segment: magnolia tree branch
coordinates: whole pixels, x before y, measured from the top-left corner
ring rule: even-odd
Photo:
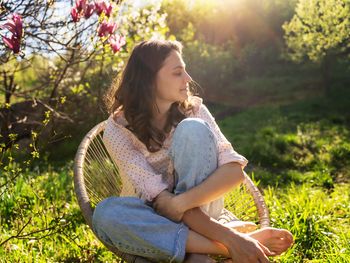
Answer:
[[[13,235],[3,241],[1,241],[0,246],[2,246],[10,240],[14,238],[16,238],[20,237],[20,236],[23,231],[31,221],[32,219],[32,217],[30,217],[27,221],[21,228],[17,233],[16,235]]]
[[[62,0],[34,1],[30,0],[8,1],[0,1],[0,26],[7,25],[0,29],[0,96],[9,96],[0,102],[7,101],[6,105],[0,105],[0,196],[15,187],[17,181],[23,174],[24,169],[12,171],[11,167],[29,168],[35,158],[39,158],[38,136],[44,134],[46,138],[45,143],[50,143],[51,138],[60,139],[60,132],[54,135],[47,133],[52,131],[57,119],[67,122],[75,122],[81,118],[81,114],[87,106],[92,107],[98,104],[91,105],[86,103],[93,101],[103,92],[102,85],[106,85],[105,76],[113,75],[123,66],[123,62],[127,56],[126,48],[114,56],[125,43],[124,35],[128,34],[128,48],[141,39],[165,36],[168,27],[164,23],[166,14],[157,14],[161,7],[147,7],[147,12],[128,10],[119,17],[117,6],[121,1],[114,1],[105,0],[106,5],[95,6],[95,13],[81,8],[81,4],[85,0]],[[0,247],[12,239],[40,239],[64,230],[69,223],[63,224],[59,221],[60,217],[56,216],[57,220],[50,225],[44,224],[33,229],[32,225],[36,215],[31,214],[23,218],[18,229],[14,230],[8,229],[10,237],[0,240]],[[29,153],[22,164],[11,158],[14,151],[19,151]],[[56,9],[59,3],[65,4],[68,8],[60,12]],[[72,105],[83,105],[82,109],[72,110]],[[16,209],[21,212],[28,209],[20,206]],[[114,12],[110,13],[110,4],[114,4]],[[3,37],[7,38],[7,42],[2,41]],[[66,98],[68,103],[62,106]],[[95,0],[88,0],[89,4]],[[81,85],[83,92],[79,92]]]
[[[24,45],[29,47],[30,53],[43,52],[43,46],[49,46],[49,48],[45,51],[54,52],[58,49],[62,48],[65,50],[72,48],[76,48],[76,46],[70,46],[70,42],[76,42],[73,40],[79,40],[81,45],[84,39],[88,39],[86,35],[88,31],[92,37],[96,37],[98,21],[96,18],[83,20],[76,24],[68,14],[71,6],[71,1],[65,0],[61,1],[53,0],[48,2],[40,1],[23,0],[17,5],[10,1],[2,4],[2,9],[3,11],[0,16],[0,25],[5,23],[11,14],[16,13],[20,14],[23,19],[24,25],[24,40]],[[3,46],[0,50],[0,57],[4,57],[3,53],[7,51]],[[88,42],[80,46],[82,48],[86,48],[93,43]],[[120,4],[121,0],[114,3]],[[28,45],[33,42],[35,43],[29,46]]]
[[[105,70],[104,66],[115,69],[122,67],[122,60],[126,57],[126,52],[121,52],[119,58],[113,56],[125,43],[125,39],[120,37],[130,31],[128,45],[140,39],[152,37],[149,29],[156,31],[157,37],[165,32],[164,27],[165,14],[158,14],[160,7],[148,7],[138,11],[135,17],[135,9],[128,9],[130,3],[125,4],[123,8],[117,9],[121,1],[99,0],[61,0],[41,1],[21,0],[20,2],[16,1],[1,2],[0,27],[0,34],[6,41],[0,41],[0,58],[3,74],[0,74],[0,95],[6,99],[0,101],[8,105],[0,105],[0,121],[3,122],[0,132],[4,136],[0,138],[0,142],[12,132],[11,127],[15,127],[16,120],[24,118],[24,113],[29,123],[30,118],[29,114],[36,118],[40,118],[41,110],[30,107],[27,112],[22,111],[23,107],[28,107],[32,101],[39,97],[44,104],[49,105],[54,116],[68,120],[67,116],[59,112],[59,100],[67,95],[76,95],[76,99],[70,96],[71,100],[78,100],[84,97],[73,91],[77,85],[91,77],[84,68],[88,64],[93,64],[89,69],[89,73],[103,75]],[[30,82],[25,80],[30,65],[35,65],[30,69],[36,80]],[[83,91],[89,95],[101,95],[101,90],[90,90]],[[15,105],[10,100],[15,97],[17,98]],[[20,65],[17,70],[12,69],[16,66]],[[17,125],[18,130],[23,126]],[[97,72],[97,66],[101,66]],[[23,70],[23,74],[18,73]]]
[[[72,20],[72,16],[66,14],[70,12],[71,5],[71,1],[65,0],[61,1],[53,0],[48,2],[42,1],[22,0],[16,4],[12,1],[2,2],[1,7],[3,11],[0,15],[0,25],[5,23],[9,18],[11,14],[18,13],[22,17],[24,25],[23,36],[23,41],[21,41],[22,49],[20,53],[22,59],[30,61],[31,54],[39,54],[42,56],[48,56],[52,57],[53,54],[66,64],[55,72],[52,89],[48,92],[50,100],[58,95],[58,91],[59,85],[66,75],[68,68],[74,65],[87,61],[100,51],[106,43],[107,39],[101,42],[99,38],[105,35],[105,31],[97,30],[99,23],[99,19],[86,19],[77,23]],[[14,57],[9,55],[8,50],[0,40],[0,61],[4,64],[14,59]],[[0,34],[5,37],[6,31],[3,30]],[[13,92],[20,93],[21,87]],[[111,29],[106,27],[107,32],[112,33]],[[9,90],[6,87],[2,88],[0,86],[0,90]],[[6,97],[5,101],[10,104],[10,100]],[[116,1],[119,5],[122,1]],[[72,53],[67,57],[65,54]],[[58,8],[59,4],[63,8]]]
[[[55,234],[62,231],[62,229],[63,229],[68,226],[72,222],[59,223],[52,226],[40,229],[35,230],[28,233],[22,234],[22,233],[32,220],[33,217],[30,217],[24,225],[20,228],[16,234],[11,236],[0,242],[0,247],[2,246],[12,239],[22,239],[39,240]],[[60,221],[64,217],[62,216],[56,218],[56,221]],[[35,236],[38,234],[45,232],[49,232],[45,234],[40,236]]]

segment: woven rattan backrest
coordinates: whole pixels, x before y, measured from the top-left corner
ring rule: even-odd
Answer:
[[[106,122],[101,122],[88,132],[80,144],[75,158],[74,167],[74,183],[77,199],[83,215],[87,223],[93,232],[92,221],[93,209],[98,202],[109,196],[118,196],[122,188],[122,184],[117,167],[114,162],[110,157],[102,141],[103,132]],[[104,244],[105,246],[120,258],[127,262],[140,263],[150,263],[151,261],[141,257],[124,253],[120,251],[115,247]]]
[[[258,189],[253,182],[245,172],[245,179],[243,183],[238,187],[232,190],[225,195],[225,208],[232,212],[236,217],[243,221],[249,221],[257,223],[261,228],[266,227],[270,225],[269,214],[268,210],[263,197]]]
[[[85,154],[85,163],[83,169],[86,189],[90,198],[90,202],[94,205],[106,198],[115,195],[119,196],[120,190],[121,192],[122,182],[118,172],[118,169],[109,155],[103,144],[102,137],[102,132],[100,132],[92,139],[87,150]]]

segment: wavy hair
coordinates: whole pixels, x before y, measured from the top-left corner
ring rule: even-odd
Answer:
[[[133,132],[140,141],[144,143],[150,152],[155,152],[160,150],[168,132],[182,120],[183,120],[192,108],[191,103],[187,100],[183,102],[176,102],[172,104],[169,110],[165,126],[162,131],[151,125],[151,120],[153,111],[158,108],[155,102],[155,82],[157,74],[166,59],[170,54],[174,50],[182,54],[182,47],[181,43],[177,41],[155,40],[150,40],[141,42],[135,46],[120,77],[115,78],[105,98],[105,102],[110,115],[117,111],[124,111],[124,115],[128,123],[126,128]]]

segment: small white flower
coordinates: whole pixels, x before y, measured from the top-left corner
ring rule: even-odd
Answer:
[[[12,251],[13,250],[18,250],[19,248],[20,247],[14,244],[11,246]]]

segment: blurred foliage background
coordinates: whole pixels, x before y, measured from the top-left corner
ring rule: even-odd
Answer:
[[[24,33],[28,32],[23,56],[14,56],[0,44],[0,148],[1,152],[0,167],[0,262],[105,262],[118,261],[94,237],[84,223],[74,195],[72,179],[72,161],[79,143],[88,130],[108,116],[102,102],[103,95],[121,70],[135,43],[148,38],[177,39],[184,45],[184,58],[190,75],[201,87],[198,91],[216,118],[223,132],[232,143],[235,149],[250,160],[247,170],[264,194],[271,213],[272,226],[290,229],[295,237],[295,245],[284,255],[273,260],[277,262],[350,262],[350,68],[350,2],[346,0],[216,0],[194,0],[129,1],[119,3],[113,19],[119,22],[119,31],[125,35],[127,43],[118,53],[112,53],[109,47],[93,41],[93,26],[87,30],[81,30],[73,47],[66,45],[62,51],[35,49],[38,39],[30,37],[34,24],[24,23]],[[61,8],[59,15],[63,21],[70,21],[69,12],[72,5],[71,1],[50,1],[44,4],[50,9]],[[18,8],[10,0],[1,5],[0,21],[4,21],[8,13],[6,8]],[[68,23],[60,27],[76,30]]]

